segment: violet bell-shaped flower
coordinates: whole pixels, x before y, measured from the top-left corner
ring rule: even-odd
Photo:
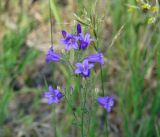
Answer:
[[[87,33],[87,34],[80,33],[79,36],[79,49],[83,49],[82,50],[86,49],[91,42],[95,40],[92,38],[90,38],[90,34]]]
[[[50,90],[44,93],[44,97],[48,99],[48,103],[49,105],[53,103],[58,104],[63,96],[63,94],[57,89],[53,89],[51,85],[50,87],[49,85],[48,90]]]
[[[62,30],[63,39],[61,39],[61,43],[65,45],[66,46],[65,49],[67,51],[71,50],[72,48],[77,49],[78,49],[78,42],[77,44],[78,40],[78,37],[76,35],[67,33],[66,31]]]
[[[99,52],[100,53],[90,55],[87,57],[85,58],[88,59],[89,62],[92,63],[100,63],[102,66],[104,63],[104,58],[103,53]]]
[[[46,55],[46,62],[47,64],[51,62],[51,61],[56,62],[57,62],[61,59],[61,55],[57,53],[54,52],[53,47],[54,46],[51,46]]]
[[[82,29],[80,24],[77,24],[77,34],[79,38],[79,49],[83,49],[82,50],[86,49],[91,42],[95,40],[92,38],[90,38],[90,34],[87,33],[87,34],[82,33]]]
[[[93,64],[89,64],[88,60],[86,59],[81,63],[76,63],[75,66],[77,67],[75,71],[75,74],[80,74],[84,77],[89,77],[90,75],[90,70],[94,65]]]
[[[111,96],[106,96],[104,97],[98,97],[97,102],[98,100],[98,102],[102,107],[106,109],[107,112],[111,112],[112,109],[114,105],[114,98]]]

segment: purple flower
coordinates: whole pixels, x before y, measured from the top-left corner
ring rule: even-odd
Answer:
[[[103,65],[104,64],[103,53],[100,52],[100,53],[90,55],[85,59],[89,59],[87,60],[91,63],[96,63],[97,62]]]
[[[67,33],[67,32],[63,30],[62,32],[63,38],[61,41],[61,43],[65,45],[65,47],[66,45],[65,50],[68,51],[73,48],[76,49],[78,49],[78,43],[77,45],[78,37],[76,35]]]
[[[57,62],[61,59],[61,55],[57,53],[55,53],[52,46],[51,46],[46,55],[46,62],[47,64],[51,62],[51,61],[56,62]]]
[[[86,49],[91,42],[95,40],[92,38],[91,40],[90,36],[91,35],[87,33],[87,34],[80,33],[79,36],[79,49],[84,49],[82,50]]]
[[[79,24],[77,24],[77,34],[79,37],[79,49],[84,49],[82,50],[86,49],[89,44],[93,41],[94,41],[93,37],[91,40],[90,36],[91,35],[87,33],[87,34],[82,33],[81,25]]]
[[[60,100],[63,96],[63,94],[57,89],[53,89],[52,86],[49,86],[48,90],[50,91],[45,92],[44,95],[45,98],[48,98],[48,103],[49,105],[53,103],[57,104],[57,102],[58,104]]]
[[[82,29],[80,24],[77,24],[77,35],[72,34],[65,32],[67,31],[62,30],[63,40],[62,38],[61,43],[65,45],[65,47],[66,45],[65,50],[68,51],[73,48],[76,49],[84,49],[82,50],[86,49],[89,44],[93,41],[95,40],[92,38],[90,38],[90,34],[87,33],[87,34],[82,33]]]
[[[74,65],[78,68],[75,70],[75,74],[80,74],[84,77],[89,77],[90,73],[90,69],[94,66],[93,64],[89,64],[88,60],[86,59],[81,63],[77,63]]]
[[[107,96],[103,97],[98,97],[98,99],[97,100],[100,105],[105,108],[107,112],[111,112],[111,110],[114,105],[114,98],[111,96]]]

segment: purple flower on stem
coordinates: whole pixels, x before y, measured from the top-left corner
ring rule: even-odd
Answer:
[[[65,45],[65,47],[66,45],[65,50],[68,51],[73,48],[76,49],[78,49],[78,43],[77,45],[78,37],[76,35],[70,34],[63,30],[62,32],[63,38],[61,41],[61,43]]]
[[[107,112],[111,112],[112,108],[114,105],[114,98],[111,96],[106,96],[104,97],[98,97],[97,102],[98,100],[98,102],[102,107],[106,109]]]
[[[51,62],[51,61],[56,62],[57,62],[61,59],[61,55],[57,53],[55,53],[52,46],[51,46],[46,55],[46,62],[47,64]]]
[[[87,34],[82,33],[81,25],[79,24],[77,24],[77,34],[79,37],[79,49],[83,49],[84,51],[85,47],[86,49],[88,45],[93,41],[94,41],[93,37],[91,40],[90,36],[91,35],[87,33]]]
[[[78,68],[75,70],[75,74],[80,74],[84,77],[89,77],[90,73],[90,69],[94,66],[93,64],[89,64],[88,60],[86,59],[81,63],[77,63],[74,65]]]
[[[100,53],[90,55],[85,59],[89,59],[87,60],[91,63],[97,63],[97,62],[101,64],[102,66],[104,64],[103,53],[100,52]]]
[[[63,96],[63,94],[57,89],[53,89],[52,86],[49,86],[48,89],[50,91],[45,92],[44,95],[45,98],[48,98],[48,103],[49,105],[53,103],[58,104],[61,99]]]
[[[79,35],[79,49],[84,49],[82,50],[86,49],[91,42],[95,40],[92,38],[90,38],[90,34],[86,33],[88,34],[84,34],[82,33],[80,34]]]

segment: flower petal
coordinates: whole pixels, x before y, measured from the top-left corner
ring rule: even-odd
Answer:
[[[80,74],[81,73],[80,69],[76,69],[75,72],[75,74]]]
[[[66,37],[67,33],[65,30],[63,30],[61,31],[64,38]]]
[[[81,26],[78,22],[77,27],[77,33],[78,35],[82,32],[81,27]]]

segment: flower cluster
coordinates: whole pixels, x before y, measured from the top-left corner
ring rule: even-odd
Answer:
[[[64,30],[62,30],[62,36],[61,43],[65,45],[65,49],[67,53],[68,52],[72,49],[77,50],[82,50],[82,51],[86,50],[90,43],[94,41],[94,39],[92,38],[90,38],[90,34],[84,34],[82,31],[81,25],[79,24],[77,24],[77,33],[75,34],[71,34],[67,32]],[[98,53],[89,55],[85,57],[79,61],[79,60],[74,64],[75,68],[74,72],[72,72],[76,75],[79,75],[85,78],[89,77],[91,73],[91,71],[90,69],[94,67],[95,63],[100,63],[98,64],[102,65],[104,64],[103,53],[99,52]],[[62,99],[63,95],[59,90],[55,89],[53,89],[50,85],[49,87],[49,91],[45,92],[44,97],[46,97],[48,100],[48,104],[56,103],[57,104]],[[107,112],[110,112],[112,107],[113,107],[114,103],[113,97],[108,97],[99,97],[97,100],[99,104],[107,110]],[[52,46],[48,51],[46,55],[46,63],[62,61],[62,55],[55,52],[54,51]]]
[[[78,49],[85,50],[92,41],[94,41],[94,39],[92,38],[90,38],[90,34],[87,33],[87,34],[82,33],[81,25],[79,23],[77,26],[77,34],[71,34],[67,32],[64,30],[62,30],[63,40],[62,38],[61,43],[65,45],[65,47],[66,45],[65,50],[68,51],[72,49]]]

